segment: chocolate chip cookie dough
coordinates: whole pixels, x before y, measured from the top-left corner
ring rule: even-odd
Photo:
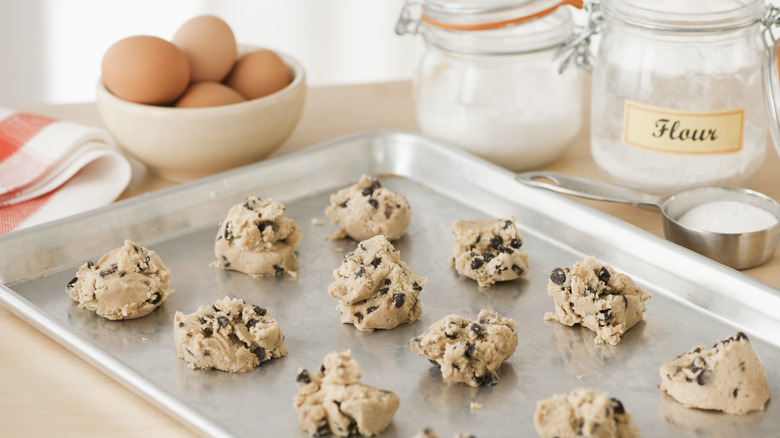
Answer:
[[[287,273],[295,277],[297,266],[297,257],[295,251],[302,237],[300,227],[292,220],[285,217],[285,208],[281,203],[250,197],[243,203],[234,205],[229,211],[225,220],[221,223],[216,237],[215,252],[217,259],[212,265],[222,269],[239,271],[254,276],[271,276]]]
[[[661,382],[660,389],[668,394],[686,407],[723,411],[729,414],[740,415],[753,411],[763,410],[770,397],[766,372],[747,336],[740,331],[735,336],[719,341],[710,349],[699,346],[662,365],[660,369]]]
[[[339,226],[339,230],[333,235],[334,240],[348,236],[359,241],[368,239],[377,235],[384,235],[390,240],[400,239],[405,233],[410,223],[411,217],[411,209],[405,197],[382,186],[378,180],[364,175],[356,184],[342,189],[330,196],[330,206],[326,207],[325,214],[330,216],[333,224]]]
[[[641,436],[637,428],[631,424],[632,416],[625,411],[622,403],[614,398],[610,398],[606,392],[587,389],[577,389],[566,395],[559,395],[538,402],[534,417],[534,425],[540,438],[569,437],[630,438]]]
[[[231,372],[243,372],[248,371],[271,359],[285,356],[287,352],[284,342],[284,336],[274,316],[263,307],[248,304],[243,300],[226,297],[211,306],[205,307],[201,306],[197,311],[191,314],[176,312],[174,322],[174,337],[178,357],[186,361],[191,369],[215,369]]]
[[[323,363],[316,372],[310,372],[304,369],[299,369],[296,381],[300,392],[293,397],[293,405],[299,417],[299,426],[312,435],[326,435],[330,433],[343,437],[355,435],[370,436],[377,435],[386,429],[392,421],[400,403],[399,398],[392,392],[365,385],[360,383],[361,374],[359,365],[351,356],[351,351],[331,352],[325,356]]]
[[[597,344],[606,343],[617,345],[624,333],[643,319],[643,314],[646,310],[644,302],[651,298],[625,274],[615,272],[610,266],[600,263],[594,257],[589,257],[568,268],[557,268],[552,271],[547,287],[547,293],[554,299],[555,313],[545,313],[544,320],[554,320],[569,326],[579,324],[595,332]]]
[[[448,383],[461,382],[473,387],[484,385],[495,385],[498,380],[497,372],[503,361],[509,358],[514,352],[518,342],[518,338],[515,328],[515,322],[511,319],[502,317],[497,313],[481,310],[476,321],[472,321],[457,315],[449,315],[431,325],[427,332],[411,340],[410,344],[413,351],[419,355],[426,357],[440,369],[444,381]]]
[[[487,287],[497,282],[513,280],[523,276],[529,269],[528,253],[519,251],[523,244],[523,240],[515,225],[514,218],[489,218],[480,220],[465,220],[455,221],[452,227],[456,242],[450,262],[460,275],[477,281],[480,287]]]
[[[334,282],[328,286],[328,293],[339,300],[340,319],[342,323],[353,324],[361,331],[370,331],[378,329],[392,329],[403,323],[410,323],[418,319],[422,311],[418,297],[427,279],[416,275],[400,258],[400,254],[382,234],[359,243],[356,249],[345,256],[342,265],[333,272]]]
[[[132,319],[142,317],[150,313],[168,299],[173,292],[169,287],[170,273],[160,257],[153,251],[147,250],[144,246],[125,239],[124,245],[109,252],[101,257],[97,263],[87,262],[79,268],[76,276],[67,285],[66,289],[69,295],[81,308],[96,312],[100,316],[113,320]]]

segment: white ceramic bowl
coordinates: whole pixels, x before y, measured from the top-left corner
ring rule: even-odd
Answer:
[[[105,88],[101,79],[97,86],[97,103],[99,114],[105,127],[125,151],[146,165],[152,172],[165,179],[178,182],[194,179],[257,161],[266,157],[286,140],[295,128],[301,116],[306,93],[305,73],[301,64],[290,56],[277,52],[290,69],[292,79],[290,84],[282,90],[261,98],[235,104],[202,108],[181,108],[157,106],[134,103],[118,98]],[[241,46],[240,53],[247,53],[252,48]]]

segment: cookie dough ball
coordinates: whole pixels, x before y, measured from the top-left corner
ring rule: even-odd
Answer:
[[[226,297],[211,306],[205,307],[201,306],[197,311],[191,314],[176,312],[174,322],[174,337],[178,357],[186,361],[191,369],[215,369],[231,372],[243,372],[248,371],[271,359],[285,356],[287,352],[284,342],[284,336],[274,316],[263,307],[248,304],[243,300]]]
[[[661,382],[660,389],[668,394],[686,407],[722,411],[729,414],[740,415],[753,411],[763,410],[770,397],[766,372],[747,336],[740,331],[735,336],[719,341],[710,349],[699,346],[662,365],[660,369]]]
[[[272,276],[286,273],[295,276],[297,267],[297,256],[295,252],[302,236],[300,227],[292,220],[285,217],[285,207],[281,203],[250,197],[243,203],[235,205],[230,209],[225,220],[221,223],[216,237],[215,252],[217,259],[213,264],[219,268],[239,271],[254,276]]]
[[[293,397],[293,405],[299,417],[299,426],[312,435],[326,435],[331,433],[337,436],[345,437],[354,435],[371,436],[379,434],[389,426],[399,406],[399,398],[392,392],[361,384],[359,381],[361,377],[360,368],[356,361],[351,358],[351,351],[333,352],[326,355],[323,363],[316,372],[310,372],[304,369],[299,369],[296,381],[300,392]]]
[[[528,253],[519,251],[523,244],[523,240],[515,225],[515,218],[488,218],[480,220],[467,220],[455,221],[452,226],[456,242],[450,262],[460,275],[477,281],[480,287],[486,287],[500,281],[507,281],[516,279],[525,275],[529,268]]]
[[[79,304],[79,308],[90,310],[105,318],[113,320],[133,319],[146,316],[168,299],[173,292],[169,287],[170,273],[160,257],[153,251],[148,250],[143,246],[126,239],[123,246],[115,249],[102,256],[97,263],[88,262],[80,267],[76,276],[68,284],[66,289],[70,297]]]
[[[515,328],[515,322],[511,319],[502,317],[497,313],[481,310],[476,321],[472,321],[457,315],[450,315],[432,324],[427,332],[411,340],[411,347],[414,352],[429,359],[439,367],[444,381],[448,383],[461,382],[473,387],[484,385],[495,385],[498,380],[497,371],[501,364],[513,354],[518,342],[518,338]]]
[[[415,322],[423,312],[418,297],[427,279],[417,276],[400,258],[400,254],[382,234],[359,243],[355,250],[346,255],[343,264],[333,272],[334,282],[329,285],[328,293],[339,300],[340,319],[342,323],[353,324],[361,331],[371,331],[377,329],[392,329],[403,323]]]
[[[384,235],[390,240],[396,240],[404,235],[409,225],[411,218],[411,210],[406,198],[402,195],[384,188],[378,180],[364,175],[356,184],[340,190],[330,197],[330,206],[326,208],[325,213],[330,216],[333,224],[339,226],[339,230],[334,234],[333,239],[339,239],[348,236],[358,241],[365,240],[378,235]]]
[[[617,345],[624,333],[643,319],[643,314],[646,310],[644,302],[651,298],[625,274],[615,272],[610,266],[600,263],[594,257],[589,257],[568,268],[557,268],[552,271],[547,287],[547,293],[554,299],[555,313],[545,313],[544,320],[554,320],[569,326],[579,324],[595,332],[597,344],[606,343]]]
[[[559,395],[538,402],[534,417],[534,424],[538,435],[542,438],[590,437],[607,438],[631,438],[640,436],[638,429],[631,424],[632,416],[625,411],[621,402],[614,398],[610,398],[605,392],[588,389],[576,389],[568,395]]]

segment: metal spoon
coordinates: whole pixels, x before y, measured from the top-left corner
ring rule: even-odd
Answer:
[[[732,187],[704,187],[685,190],[668,197],[655,196],[630,189],[553,172],[526,172],[515,175],[518,181],[529,186],[547,189],[556,192],[597,200],[624,203],[662,211],[665,237],[669,240],[730,267],[740,270],[758,266],[766,262],[772,257],[780,239],[780,205],[770,197],[748,189]],[[718,201],[734,201],[761,208],[774,215],[779,222],[763,230],[741,233],[724,233],[708,231],[686,226],[678,222],[681,216],[696,206]]]

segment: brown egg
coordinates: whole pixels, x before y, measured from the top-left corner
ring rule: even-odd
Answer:
[[[280,90],[290,84],[290,76],[287,67],[282,59],[271,50],[261,49],[247,54],[239,59],[235,64],[225,82],[230,87],[237,91],[249,100],[265,96]]]
[[[223,84],[216,82],[195,82],[190,85],[180,99],[176,102],[175,106],[181,108],[189,108],[206,107],[227,105],[246,101],[239,93]]]
[[[222,82],[232,67],[237,55],[237,47],[235,37],[230,27],[224,21],[217,17],[209,15],[205,15],[192,18],[183,24],[177,31],[172,40],[185,54],[190,62],[191,70],[191,78],[193,82],[207,81]]]
[[[133,36],[118,41],[106,51],[102,61],[102,80],[106,87],[116,96],[129,101],[146,104],[169,104],[176,100],[184,91],[189,83],[190,75],[189,63],[183,52],[170,42],[154,36]]]

